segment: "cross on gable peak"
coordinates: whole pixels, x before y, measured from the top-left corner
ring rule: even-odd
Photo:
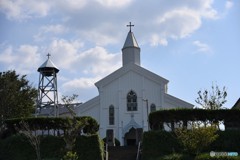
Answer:
[[[131,22],[128,23],[130,24],[125,26],[130,27],[130,33],[131,31],[131,27],[135,26],[131,24]]]
[[[48,60],[51,55],[48,53],[48,55],[47,53]]]

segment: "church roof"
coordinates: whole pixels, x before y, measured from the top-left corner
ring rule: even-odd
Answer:
[[[240,109],[240,98],[239,98],[232,108],[230,109]]]
[[[125,74],[130,71],[132,71],[147,78],[160,84],[161,83],[167,84],[169,81],[166,79],[144,68],[138,65],[131,63],[127,65],[122,67],[109,75],[95,83],[95,87],[96,86],[99,88],[106,85],[115,80],[119,78]]]
[[[134,47],[139,48],[138,44],[134,35],[133,32],[129,31],[126,39],[124,45],[122,49],[124,49],[130,47]]]
[[[193,108],[194,106],[194,105],[190,103],[176,97],[166,93],[164,95],[164,100],[165,106],[169,106],[168,107],[172,105],[177,106],[179,108]]]
[[[50,69],[54,69],[57,74],[59,72],[59,70],[56,66],[50,59],[49,57],[38,69],[38,72],[45,71],[43,70]]]

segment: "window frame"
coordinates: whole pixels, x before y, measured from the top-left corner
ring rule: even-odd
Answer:
[[[127,94],[127,102],[126,100],[127,106],[127,111],[137,111],[138,109],[137,96],[136,92],[135,92],[132,90],[130,90]]]
[[[153,102],[150,106],[150,113],[151,113],[156,111],[156,106]]]
[[[115,109],[113,105],[110,105],[109,108],[108,112],[109,114],[109,125],[115,125]]]

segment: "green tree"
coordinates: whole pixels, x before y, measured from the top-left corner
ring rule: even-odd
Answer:
[[[217,132],[217,130],[216,126],[201,127],[198,125],[194,125],[193,123],[192,129],[189,130],[185,128],[179,128],[175,131],[177,138],[180,142],[184,148],[186,152],[190,154],[197,155],[205,148],[217,139],[218,136],[216,132]]]
[[[30,116],[34,111],[35,105],[35,101],[37,97],[37,90],[30,85],[28,80],[26,79],[26,75],[21,76],[15,73],[17,72],[13,71],[7,71],[5,72],[0,72],[0,114],[3,120],[4,119],[13,118],[26,117]]]
[[[66,123],[67,130],[66,128],[64,135],[64,137],[63,138],[66,144],[66,151],[70,151],[72,152],[75,145],[76,140],[78,135],[80,135],[82,128],[84,124],[81,121],[77,120],[78,119],[74,117],[73,119],[69,119],[68,123]]]
[[[20,127],[18,129],[17,127],[15,128],[18,132],[26,137],[28,141],[31,145],[35,151],[37,158],[37,160],[41,160],[40,151],[40,138],[39,136],[34,134],[32,130],[30,130],[30,128],[27,122],[21,121],[19,124]]]
[[[203,107],[201,108],[214,110],[217,109],[222,109],[224,104],[228,101],[226,100],[227,94],[226,87],[223,87],[222,91],[218,86],[213,84],[210,91],[209,91],[206,89],[202,91],[198,91],[198,97],[195,101],[196,103],[201,105]]]
[[[75,94],[71,95],[73,96],[67,96],[63,95],[61,99],[64,104],[64,105],[69,111],[73,118],[74,119],[69,120],[67,124],[67,130],[65,130],[64,136],[63,138],[66,144],[66,151],[67,151],[63,158],[63,160],[78,160],[78,158],[77,153],[72,149],[74,148],[77,137],[80,133],[82,129],[83,123],[76,119],[76,114],[72,108],[71,107],[71,106],[76,98],[79,96]]]
[[[76,116],[76,114],[72,108],[71,107],[71,106],[76,98],[79,96],[75,94],[71,95],[73,96],[67,96],[63,95],[61,99],[63,102],[65,107],[69,110],[70,114],[74,117]]]

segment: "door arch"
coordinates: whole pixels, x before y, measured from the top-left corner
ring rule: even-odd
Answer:
[[[136,128],[132,127],[125,135],[124,138],[124,142],[125,146],[133,146],[138,145],[138,144],[142,139],[142,135],[143,129],[141,128]]]

